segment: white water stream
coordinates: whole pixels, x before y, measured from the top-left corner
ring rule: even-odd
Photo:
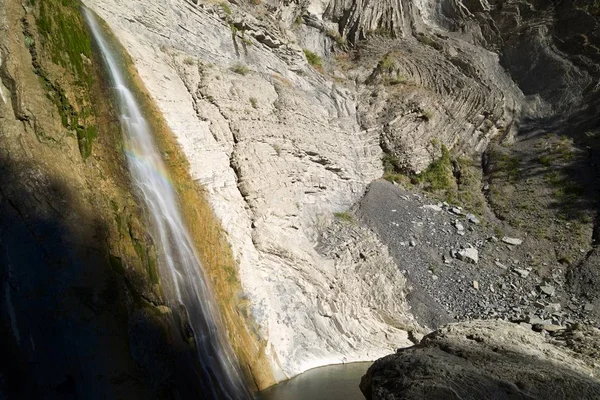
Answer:
[[[202,369],[200,380],[205,392],[203,398],[212,399],[230,399],[234,400],[249,399],[250,395],[244,383],[231,347],[225,335],[218,308],[211,290],[207,283],[192,241],[179,210],[177,196],[170,182],[163,163],[154,143],[150,129],[133,94],[129,89],[123,73],[94,14],[84,7],[83,12],[97,45],[100,50],[117,97],[127,158],[133,184],[144,202],[154,228],[154,238],[158,249],[161,275],[173,292],[175,309],[179,302],[185,306],[191,326],[194,332],[197,351]]]

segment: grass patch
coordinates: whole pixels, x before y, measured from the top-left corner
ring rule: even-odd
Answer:
[[[325,32],[327,37],[333,39],[336,44],[341,47],[345,46],[347,43],[346,39],[342,36],[336,31],[332,29],[327,29]]]
[[[243,65],[245,64],[237,63],[230,68],[232,72],[242,75],[247,75],[250,71],[250,70],[247,66]]]
[[[231,15],[232,13],[232,11],[228,3],[224,2],[220,3],[220,6],[224,12],[228,15]]]
[[[446,146],[442,144],[441,148],[442,154],[440,158],[432,162],[427,169],[415,177],[415,181],[424,186],[426,190],[434,192],[438,191],[447,190],[453,187],[455,183],[452,171],[452,162],[450,152]]]
[[[258,108],[258,102],[256,98],[252,97],[250,97],[249,100],[250,103],[253,108],[256,109]]]
[[[537,158],[537,162],[546,167],[549,167],[552,163],[553,159],[551,156],[547,155],[543,155]]]
[[[355,223],[356,221],[353,215],[348,212],[336,212],[335,214],[334,212],[335,219],[336,218],[343,221],[351,223]]]
[[[307,49],[303,49],[303,51],[309,64],[313,66],[314,67],[321,67],[322,65],[322,59],[320,56],[313,52]]]

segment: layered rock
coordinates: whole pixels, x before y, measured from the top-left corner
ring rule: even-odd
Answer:
[[[133,57],[141,77],[188,157],[193,177],[207,189],[212,206],[223,223],[238,264],[243,287],[259,336],[263,338],[278,380],[321,364],[369,359],[393,347],[408,344],[400,323],[388,320],[387,308],[404,314],[403,280],[395,267],[386,262],[379,267],[369,263],[363,268],[351,268],[361,257],[339,257],[348,241],[342,240],[335,251],[314,249],[335,212],[344,210],[361,197],[367,184],[382,174],[382,148],[397,169],[419,173],[447,147],[456,155],[482,153],[493,138],[514,138],[523,116],[539,122],[566,110],[564,99],[575,102],[588,114],[578,119],[589,124],[594,121],[584,103],[597,93],[590,84],[595,64],[579,50],[565,55],[560,43],[579,40],[573,34],[561,31],[556,22],[585,19],[575,6],[562,13],[542,2],[508,1],[374,1],[344,0],[226,5],[190,1],[126,2],[90,0],[86,3],[105,19]],[[320,67],[318,57],[310,55],[314,68],[308,65],[302,48],[324,57],[337,56],[337,60]],[[391,301],[374,294],[392,286],[398,291]],[[596,44],[592,22],[585,29],[590,38],[585,54]],[[382,276],[371,286],[360,283],[379,270]],[[345,296],[335,295],[335,288],[343,279]],[[334,50],[357,46],[351,56]]]
[[[518,325],[499,321],[475,321],[467,323],[452,324],[426,336],[419,345],[406,349],[400,349],[397,353],[378,360],[361,380],[361,389],[367,399],[450,399],[513,398],[517,399],[576,398],[598,398],[600,391],[599,368],[594,360],[600,333],[597,329],[586,329],[569,332],[563,336],[564,342],[553,342]]]
[[[363,131],[357,120],[355,94],[325,79],[307,65],[300,47],[288,42],[276,26],[246,14],[243,19],[219,6],[176,1],[159,3],[88,1],[89,5],[105,19],[131,54],[141,77],[160,108],[190,162],[192,175],[207,189],[213,208],[222,221],[238,263],[244,294],[250,300],[250,310],[257,323],[258,334],[267,341],[267,350],[278,380],[322,364],[375,359],[399,344],[408,344],[405,317],[403,278],[390,259],[371,258],[361,263],[359,257],[340,256],[349,245],[342,239],[338,251],[324,254],[315,249],[320,234],[333,218],[333,211],[343,211],[361,196],[367,183],[381,175],[380,151],[377,132]],[[367,253],[386,253],[374,238],[364,245]]]

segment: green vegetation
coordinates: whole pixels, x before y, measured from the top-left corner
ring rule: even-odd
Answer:
[[[334,213],[334,215],[336,218],[346,222],[353,223],[357,222],[356,221],[353,215],[348,212],[338,212]]]
[[[190,66],[195,64],[194,59],[190,57],[186,57],[183,61],[184,64]]]
[[[74,72],[83,84],[85,82],[90,83],[92,76],[88,67],[84,65],[84,57],[91,59],[91,42],[84,23],[79,11],[80,3],[76,0],[46,0],[39,3],[39,14],[35,20],[40,34],[45,38],[44,44],[51,54],[52,62]]]
[[[482,215],[485,204],[485,200],[481,191],[482,174],[481,169],[476,160],[460,157],[453,157],[449,149],[444,144],[440,145],[438,140],[434,139],[432,145],[441,150],[441,157],[433,161],[426,170],[418,174],[414,174],[404,171],[395,155],[389,154],[384,155],[382,159],[384,170],[383,178],[391,182],[400,184],[407,187],[412,186],[426,191],[438,199],[453,203],[458,203],[474,213]]]
[[[26,20],[23,21],[25,36],[25,44],[29,49],[32,56],[32,64],[36,73],[45,87],[47,96],[57,108],[63,125],[77,137],[80,153],[84,159],[90,156],[92,152],[92,144],[98,133],[97,127],[93,123],[95,116],[89,95],[93,81],[93,74],[90,61],[92,56],[91,51],[91,43],[79,10],[80,4],[78,0],[48,0],[40,3],[36,18],[36,24],[40,37],[39,45],[31,35]],[[70,96],[63,87],[65,81],[52,80],[45,66],[40,61],[38,54],[46,55],[54,64],[63,68],[72,74],[74,78],[72,83],[75,87],[70,90]]]
[[[395,64],[391,53],[387,53],[382,59],[379,63],[378,68],[380,71],[385,72],[392,72],[395,66]]]
[[[34,39],[30,36],[25,36],[24,38],[24,42],[27,48],[31,48],[35,43]]]
[[[258,108],[258,102],[256,98],[252,97],[250,97],[249,100],[250,103],[253,108],[256,109]]]
[[[430,121],[433,117],[433,112],[429,110],[422,111],[421,118],[426,121]]]
[[[548,155],[543,155],[539,157],[538,156],[537,160],[540,164],[547,167],[551,165],[552,163],[552,157],[551,157]]]
[[[232,72],[242,75],[247,75],[250,71],[250,69],[246,66],[244,64],[238,63],[236,64],[230,68]]]
[[[418,41],[437,50],[441,50],[442,46],[433,39],[423,33],[419,33],[416,37]]]
[[[322,61],[321,57],[317,55],[317,54],[307,49],[303,49],[303,51],[306,57],[308,62],[314,67],[321,67],[322,65]]]
[[[415,177],[415,181],[423,185],[426,190],[434,192],[438,191],[447,190],[451,188],[455,184],[453,174],[452,162],[448,148],[443,144],[441,148],[442,154],[440,158],[432,162],[426,170]]]
[[[520,159],[516,156],[511,156],[507,154],[494,154],[495,163],[494,167],[494,171],[496,174],[505,178],[511,183],[515,183],[519,179],[521,175],[520,166]]]
[[[397,85],[406,83],[407,81],[405,77],[401,75],[397,75],[396,77],[388,79],[388,83],[391,85]]]
[[[596,16],[600,16],[600,0],[592,0],[587,2],[584,7],[585,10],[592,15]]]
[[[226,2],[222,2],[221,4],[220,2],[220,6],[227,15],[231,15],[232,13],[232,11],[230,7]]]
[[[331,29],[327,29],[325,32],[328,37],[334,40],[337,45],[341,47],[345,46],[347,43],[346,39],[342,36],[336,31]]]

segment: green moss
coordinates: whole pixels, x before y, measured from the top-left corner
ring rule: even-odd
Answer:
[[[97,135],[97,129],[94,125],[95,114],[91,106],[90,95],[93,78],[93,72],[90,60],[92,56],[91,41],[80,12],[81,3],[77,0],[46,0],[39,3],[39,7],[34,14],[40,40],[37,44],[34,39],[28,40],[28,34],[25,40],[32,56],[32,63],[35,71],[40,77],[42,83],[45,87],[47,96],[57,108],[63,126],[69,130],[77,139],[81,155],[84,159],[90,156],[92,152],[92,144]],[[66,80],[52,79],[49,70],[53,70],[41,60],[48,60],[67,71]],[[69,77],[71,83],[78,88],[73,90],[71,98],[67,95],[63,85],[69,84]],[[28,26],[24,21],[24,30],[28,32]]]
[[[113,271],[114,271],[122,275],[124,274],[125,270],[123,266],[122,259],[119,257],[109,254],[109,262]]]

